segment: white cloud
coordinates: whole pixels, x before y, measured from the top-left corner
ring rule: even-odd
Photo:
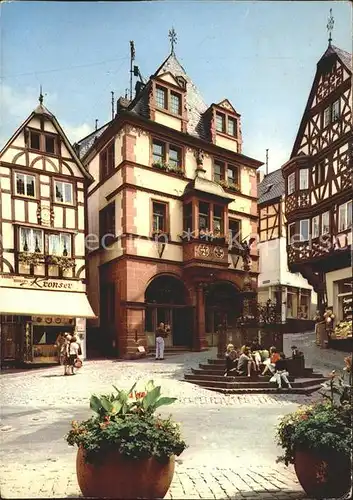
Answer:
[[[0,148],[4,145],[35,108],[38,104],[39,90],[32,87],[24,87],[20,91],[4,84],[0,86],[0,114],[1,118],[0,139]],[[92,132],[92,127],[86,123],[76,124],[72,124],[64,119],[60,124],[72,144]],[[58,107],[58,98],[56,93],[44,93],[44,105],[55,114]]]
[[[80,124],[75,126],[67,123],[68,122],[62,121],[61,120],[60,124],[71,143],[74,143],[83,138],[92,132],[93,130],[92,126],[91,126],[86,123]]]

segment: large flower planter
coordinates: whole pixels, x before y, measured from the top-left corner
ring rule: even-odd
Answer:
[[[78,450],[76,462],[76,468],[78,483],[83,495],[89,497],[124,499],[124,500],[141,498],[156,499],[163,499],[169,488],[173,478],[175,463],[174,457],[172,457],[166,462],[162,463],[153,458],[143,459],[130,459],[123,456],[117,452],[109,452],[105,454],[103,460],[98,464],[93,464],[85,462],[85,452],[81,446]]]
[[[351,467],[349,458],[336,452],[333,452],[324,457],[319,454],[312,451],[296,451],[294,466],[297,477],[302,487],[308,496],[316,499],[333,498],[339,498],[348,492],[350,485],[350,473]]]

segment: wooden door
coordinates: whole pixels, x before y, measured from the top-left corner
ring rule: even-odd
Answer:
[[[14,323],[3,323],[1,326],[2,348],[2,360],[7,360],[11,361],[16,359],[16,349],[17,327],[18,326]]]

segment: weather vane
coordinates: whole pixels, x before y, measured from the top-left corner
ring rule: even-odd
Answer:
[[[327,28],[327,29],[329,36],[329,40],[328,38],[329,45],[331,45],[332,39],[332,33],[334,26],[334,18],[332,14],[332,7],[330,10],[330,15],[328,19]]]
[[[174,47],[177,42],[177,35],[173,27],[171,28],[173,29],[169,30],[169,37],[171,45],[171,54],[174,54]]]
[[[42,85],[40,85],[40,89],[39,102],[41,106],[43,103],[43,99],[44,99],[42,91]]]

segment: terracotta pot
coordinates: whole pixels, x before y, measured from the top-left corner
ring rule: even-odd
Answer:
[[[321,455],[310,450],[306,451],[297,451],[295,454],[295,461],[294,466],[297,477],[302,487],[308,496],[316,499],[331,498],[339,498],[348,492],[350,485],[350,474],[351,468],[349,459],[343,455],[336,452],[332,452],[324,457]]]
[[[117,452],[108,452],[104,457],[102,463],[96,464],[87,463],[85,460],[85,452],[83,448],[79,448],[77,453],[76,466],[77,477],[79,486],[83,495],[87,497],[110,498],[127,500],[140,498],[157,499],[164,498],[171,484],[174,472],[175,462],[174,456],[169,459],[166,463],[160,463],[155,458],[143,459],[130,459],[121,455]]]

